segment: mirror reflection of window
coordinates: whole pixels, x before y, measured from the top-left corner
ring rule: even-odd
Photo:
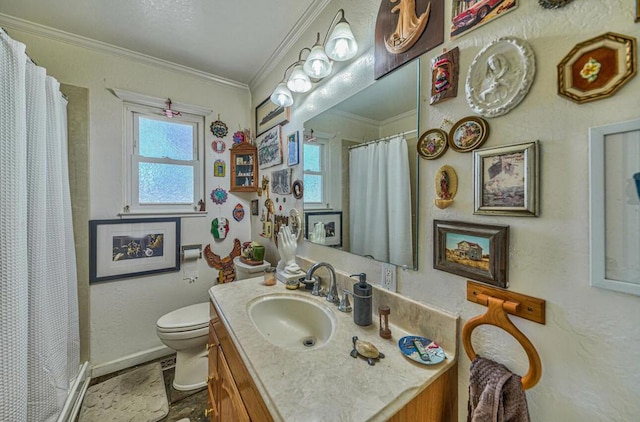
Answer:
[[[303,195],[305,206],[321,206],[324,202],[324,185],[325,176],[323,168],[323,159],[324,145],[320,143],[307,144],[303,146],[304,167],[303,168],[304,173],[303,178],[304,190]]]

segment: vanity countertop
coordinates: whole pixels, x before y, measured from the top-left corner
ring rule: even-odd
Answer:
[[[385,421],[456,363],[456,343],[458,318],[378,288],[374,288],[374,310],[382,303],[391,306],[390,324],[392,339],[383,339],[378,334],[378,318],[374,317],[371,326],[361,327],[354,324],[353,314],[340,312],[323,298],[312,296],[308,290],[287,290],[281,282],[271,286],[263,286],[261,277],[213,286],[209,291],[210,297],[275,421]],[[247,303],[260,296],[273,294],[301,295],[329,306],[335,315],[337,323],[333,338],[324,346],[307,350],[287,350],[274,345],[265,339],[251,321],[247,311]],[[429,366],[413,362],[403,355],[397,345],[398,339],[406,335],[418,335],[434,339],[446,353],[447,359],[440,364]],[[364,359],[350,357],[353,335],[374,344],[386,357],[370,367]],[[440,327],[430,329],[436,322]],[[401,326],[394,324],[395,317]]]

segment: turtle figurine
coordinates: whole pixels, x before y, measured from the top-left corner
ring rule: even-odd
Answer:
[[[354,347],[350,354],[355,359],[358,355],[362,357],[367,360],[368,364],[373,366],[380,358],[384,358],[386,356],[376,348],[372,343],[360,340],[359,340],[357,336],[353,336],[352,339]]]

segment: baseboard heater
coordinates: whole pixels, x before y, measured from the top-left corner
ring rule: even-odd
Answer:
[[[73,422],[76,420],[79,413],[84,396],[91,380],[89,365],[88,361],[81,365],[78,375],[73,382],[62,410],[56,422]]]

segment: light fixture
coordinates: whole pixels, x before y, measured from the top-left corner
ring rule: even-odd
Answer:
[[[291,92],[288,88],[286,84],[284,78],[278,85],[271,95],[270,100],[275,104],[282,107],[290,107],[293,103],[293,97]]]
[[[320,40],[320,33],[317,34],[316,42],[311,49],[305,48],[301,50],[297,61],[285,69],[284,78],[274,90],[270,98],[273,103],[279,106],[288,107],[293,104],[293,97],[292,92],[301,93],[308,92],[312,87],[312,83],[318,82],[330,74],[333,66],[333,61],[345,61],[351,59],[357,54],[358,46],[349,24],[345,17],[344,9],[339,9],[332,21],[322,44]],[[306,59],[302,60],[301,55],[306,49],[309,53]],[[287,72],[293,67],[288,79]]]
[[[312,48],[306,60],[303,68],[306,74],[315,79],[321,79],[329,75],[332,69],[332,63],[326,53],[322,44],[320,44],[320,33],[318,33],[316,43]]]
[[[340,9],[334,18],[334,22],[336,18],[341,12],[342,17],[333,30],[325,44],[326,53],[329,58],[336,61],[345,61],[354,57],[357,52],[358,46],[349,24],[344,16],[344,10]]]

